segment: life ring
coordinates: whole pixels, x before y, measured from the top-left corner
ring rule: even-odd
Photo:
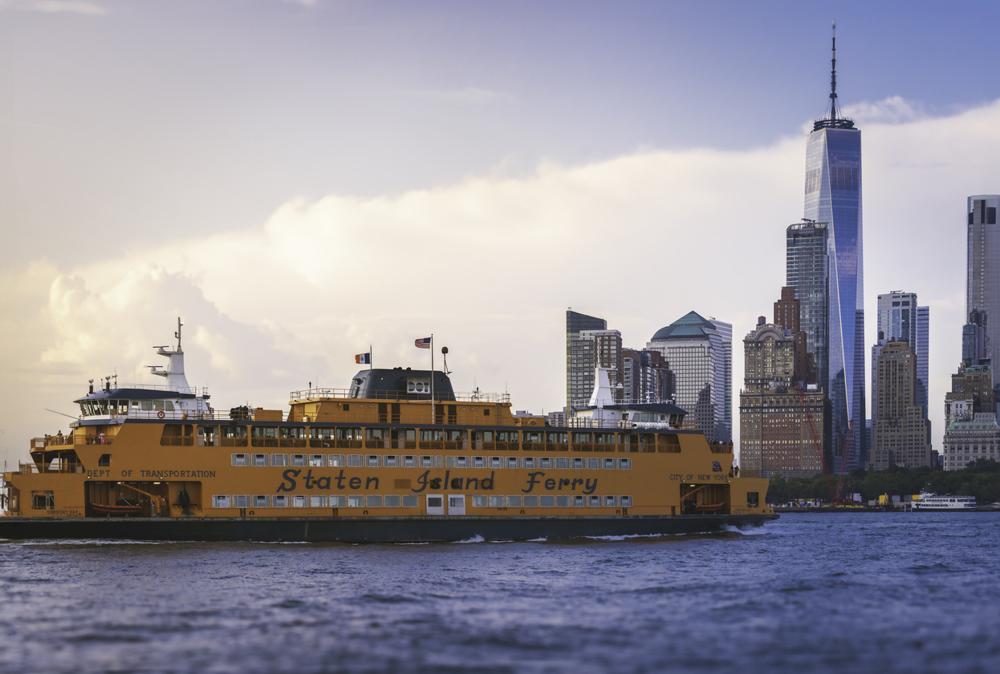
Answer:
[[[157,412],[157,416],[159,419],[163,419],[165,416],[165,414],[163,410],[161,410]]]

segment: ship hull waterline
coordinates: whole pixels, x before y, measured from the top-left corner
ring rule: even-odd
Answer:
[[[192,519],[170,518],[100,518],[56,519],[0,517],[0,539],[32,539],[202,541],[387,543],[438,543],[474,540],[496,541],[567,540],[625,536],[656,536],[717,533],[731,527],[758,527],[778,516],[769,514],[654,516],[603,518],[478,518],[474,517],[341,519],[337,518],[216,518]]]

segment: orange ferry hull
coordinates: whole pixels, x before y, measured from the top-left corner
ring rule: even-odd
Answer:
[[[385,543],[450,542],[481,539],[488,541],[564,540],[627,536],[652,536],[715,533],[729,527],[759,526],[778,516],[770,514],[706,515],[573,518],[423,518],[419,519],[385,518],[348,519],[290,518],[218,518],[188,519],[166,518],[82,518],[76,519],[0,518],[0,539],[80,539],[125,540]]]

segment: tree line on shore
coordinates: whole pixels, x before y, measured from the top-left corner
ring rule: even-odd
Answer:
[[[806,478],[787,478],[776,476],[770,479],[767,500],[771,504],[779,504],[797,500],[817,499],[828,502],[847,501],[853,493],[860,493],[865,502],[878,498],[881,494],[898,495],[917,494],[923,491],[941,494],[974,496],[980,506],[1000,501],[1000,462],[980,458],[961,470],[955,471],[927,468],[910,469],[895,467],[885,471],[869,471],[859,470],[843,476],[821,474]]]

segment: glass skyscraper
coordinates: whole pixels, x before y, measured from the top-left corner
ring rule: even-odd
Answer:
[[[841,472],[863,465],[865,460],[865,369],[863,284],[861,134],[852,121],[841,116],[837,106],[836,81],[836,52],[834,39],[829,116],[815,122],[807,143],[804,213],[805,220],[826,223],[830,230],[827,253],[830,261],[828,278],[829,290],[828,342],[826,346],[826,387],[831,404],[833,470]]]
[[[984,320],[988,341],[988,354],[992,363],[994,385],[1000,384],[1000,225],[997,220],[1000,209],[1000,195],[977,195],[968,197],[967,210],[968,237],[967,242],[967,314],[976,311],[986,315]]]

